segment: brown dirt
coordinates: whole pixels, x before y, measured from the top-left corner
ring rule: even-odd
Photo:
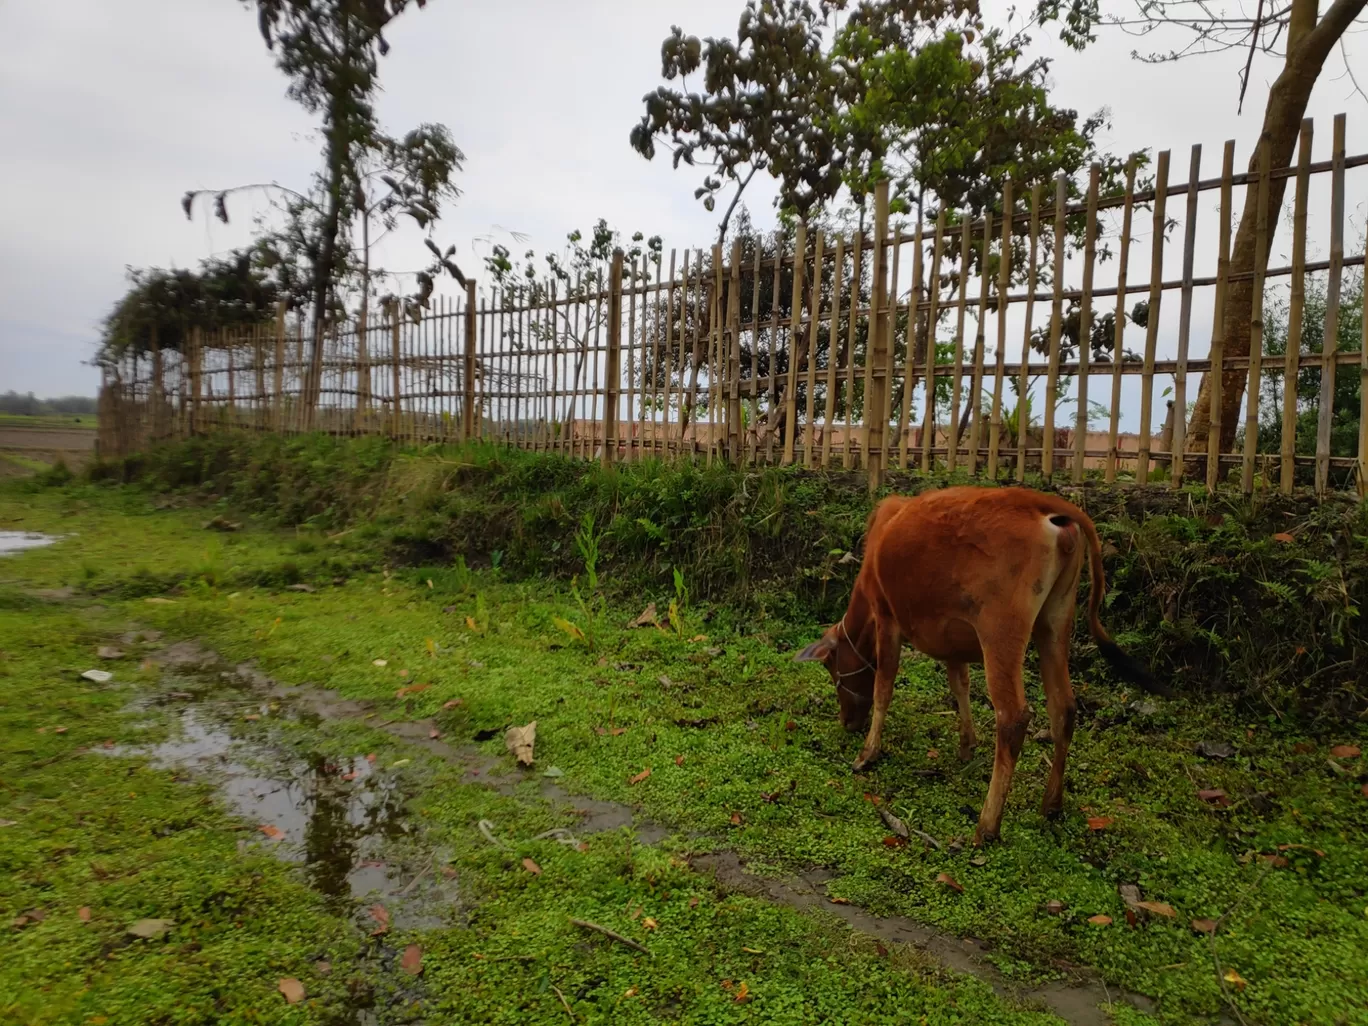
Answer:
[[[55,463],[60,459],[73,469],[82,467],[93,458],[97,434],[94,430],[53,428],[34,428],[0,425],[0,476],[9,476],[22,470],[18,465],[2,459],[6,452],[45,463]]]

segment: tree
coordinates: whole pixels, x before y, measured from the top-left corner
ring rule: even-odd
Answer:
[[[257,11],[261,36],[277,56],[277,66],[290,80],[289,95],[310,113],[321,116],[324,140],[320,216],[315,237],[306,241],[305,248],[312,264],[311,298],[314,326],[306,395],[315,396],[321,379],[326,310],[341,269],[343,229],[353,215],[361,184],[359,169],[363,152],[377,149],[377,127],[372,98],[378,88],[378,59],[390,49],[382,32],[413,2],[424,8],[427,0],[241,0]]]
[[[164,351],[185,351],[192,331],[257,326],[271,318],[280,296],[277,286],[253,260],[251,251],[241,251],[227,257],[205,260],[199,270],[150,268],[129,271],[130,287],[102,323],[102,342],[96,362],[113,363],[126,354],[148,353],[155,348]]]
[[[1140,60],[1164,62],[1229,50],[1247,50],[1248,55],[1239,79],[1239,105],[1244,103],[1256,54],[1281,58],[1281,68],[1266,97],[1259,142],[1249,161],[1249,172],[1258,172],[1261,148],[1266,148],[1271,168],[1289,167],[1309,98],[1332,53],[1339,48],[1351,80],[1354,73],[1343,39],[1368,6],[1368,0],[1332,0],[1322,13],[1320,0],[1259,0],[1252,19],[1244,9],[1227,14],[1202,0],[1137,0],[1134,16],[1101,15],[1097,0],[1052,0],[1038,9],[1043,17],[1064,16],[1077,26],[1107,24],[1145,37],[1163,28],[1185,35],[1187,44],[1167,51],[1132,54]],[[1236,358],[1249,356],[1253,293],[1252,273],[1260,256],[1265,260],[1272,251],[1275,231],[1268,231],[1263,254],[1257,254],[1257,204],[1246,201],[1232,245],[1223,327],[1225,355]],[[1229,452],[1235,441],[1246,382],[1245,371],[1232,370],[1221,376],[1221,449]],[[1196,453],[1206,448],[1210,424],[1211,379],[1204,374],[1187,433],[1187,450]],[[1268,205],[1270,225],[1276,226],[1288,178],[1270,180]],[[1091,37],[1091,28],[1079,28],[1084,41]]]

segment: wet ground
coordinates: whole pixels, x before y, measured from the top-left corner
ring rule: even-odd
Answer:
[[[307,882],[370,932],[374,906],[382,904],[395,928],[460,927],[463,918],[458,879],[440,852],[406,814],[407,792],[402,758],[386,766],[363,754],[341,760],[299,751],[272,735],[271,722],[315,726],[330,721],[371,720],[370,706],[315,687],[284,687],[247,664],[231,667],[193,641],[164,645],[156,633],[141,632],[120,639],[131,649],[138,648],[166,670],[159,690],[138,697],[136,708],[175,707],[179,730],[169,741],[145,748],[113,749],[116,754],[140,754],[194,779],[212,782],[254,833],[238,844],[267,846],[276,856],[299,864]],[[914,945],[951,969],[983,979],[1004,995],[1043,1006],[1073,1026],[1104,1026],[1112,1020],[1102,1006],[1122,1002],[1148,1012],[1153,1004],[1144,996],[1114,992],[1088,975],[1028,988],[1011,983],[984,958],[986,947],[973,940],[939,932],[906,917],[879,917],[854,905],[830,903],[825,888],[836,875],[818,867],[786,879],[753,875],[733,852],[720,851],[691,858],[694,869],[714,876],[723,887],[798,908],[824,909],[854,929],[888,943]],[[510,793],[527,778],[504,759],[491,757],[474,746],[443,739],[433,721],[415,720],[371,724],[463,770],[463,781]],[[681,832],[644,820],[632,806],[570,795],[551,780],[535,776],[541,796],[556,806],[575,810],[575,831],[555,830],[541,836],[576,844],[577,837],[631,827],[640,843],[656,844]],[[489,844],[502,844],[496,823],[478,825]],[[232,729],[246,720],[268,728],[249,732]]]
[[[46,535],[30,532],[0,531],[0,556],[11,554],[30,549],[42,547],[53,543],[58,539]]]

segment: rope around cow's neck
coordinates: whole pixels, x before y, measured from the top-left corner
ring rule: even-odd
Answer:
[[[844,614],[840,621],[840,628],[852,650],[864,665],[855,671],[839,672],[835,674],[838,681],[865,671],[877,672],[876,667],[867,660],[859,651],[849,633]]]

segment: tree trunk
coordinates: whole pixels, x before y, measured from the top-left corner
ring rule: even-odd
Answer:
[[[326,310],[336,262],[337,240],[340,228],[342,180],[345,166],[346,132],[335,111],[328,129],[328,163],[329,167],[328,204],[313,288],[314,326],[305,401],[305,411],[311,427],[321,396],[321,383],[326,325]]]
[[[1314,86],[1330,52],[1353,21],[1368,5],[1368,0],[1336,0],[1317,25],[1318,0],[1293,0],[1288,30],[1286,57],[1282,71],[1269,90],[1259,145],[1269,147],[1271,169],[1291,166],[1301,122]],[[1242,213],[1232,248],[1223,324],[1226,357],[1240,358],[1249,356],[1254,282],[1250,279],[1259,256],[1256,252],[1257,206],[1252,189]],[[1224,372],[1221,385],[1221,452],[1231,452],[1239,425],[1248,372],[1237,370]],[[1204,374],[1187,433],[1186,451],[1195,454],[1207,452],[1210,418],[1210,374]],[[1279,211],[1289,178],[1275,178],[1269,182],[1269,225],[1263,258],[1271,253]],[[1259,146],[1248,162],[1251,175],[1259,169]]]

